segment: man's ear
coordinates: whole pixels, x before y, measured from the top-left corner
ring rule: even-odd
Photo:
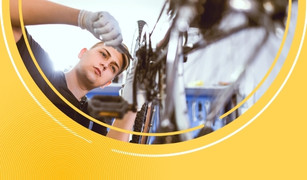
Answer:
[[[83,55],[87,50],[87,48],[82,48],[79,53],[78,56],[80,59]]]
[[[99,88],[104,88],[112,83],[112,81],[110,81],[108,82]]]

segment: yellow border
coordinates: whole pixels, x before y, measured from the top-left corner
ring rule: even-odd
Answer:
[[[305,103],[307,99],[307,87],[303,85],[306,72],[307,58],[306,45],[306,0],[299,0],[298,7],[298,19],[295,27],[290,24],[289,35],[295,30],[290,49],[285,62],[279,74],[265,93],[254,106],[235,121],[221,129],[207,136],[180,143],[150,146],[116,141],[88,131],[67,118],[51,104],[37,88],[29,75],[23,65],[14,41],[9,20],[7,0],[3,4],[3,17],[0,11],[1,36],[2,74],[1,78],[3,87],[2,111],[0,131],[0,179],[205,179],[282,179],[307,179],[306,169],[307,153],[307,148],[305,144],[307,135],[306,126]],[[34,93],[38,94],[40,102],[50,106],[49,110],[60,114],[53,114],[65,118],[64,122],[74,127],[82,133],[93,139],[93,143],[88,143],[70,134],[53,122],[49,118],[33,101],[19,81],[12,63],[16,63],[23,78]],[[267,109],[250,124],[241,131],[220,143],[199,151],[187,154],[195,149],[199,148],[228,135],[250,119],[266,105]],[[133,152],[129,155],[120,153],[120,151]],[[8,44],[11,51],[7,52],[5,48]],[[10,62],[11,53],[15,61]],[[149,156],[147,157],[137,156],[139,154]],[[155,154],[161,156],[157,158],[153,158]],[[171,152],[178,153],[172,155]]]

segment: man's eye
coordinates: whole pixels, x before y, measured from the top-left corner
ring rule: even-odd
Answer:
[[[101,52],[102,56],[106,58],[107,56],[107,54],[103,52]]]
[[[116,68],[113,66],[111,66],[112,72],[115,73],[116,72]]]

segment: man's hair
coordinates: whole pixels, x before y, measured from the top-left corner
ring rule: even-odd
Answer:
[[[123,61],[121,69],[118,73],[117,76],[121,74],[122,72],[128,68],[130,63],[130,59],[128,57],[125,53],[120,52],[122,56]],[[91,47],[90,49],[92,49],[98,46],[99,45],[105,43],[101,41],[102,42],[98,42]],[[126,50],[129,51],[127,47],[124,43],[122,43],[123,47],[125,47]]]

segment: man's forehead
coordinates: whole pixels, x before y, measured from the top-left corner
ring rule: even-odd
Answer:
[[[100,47],[106,47],[104,43],[105,42],[100,42],[98,43],[93,46],[93,48],[96,47],[102,48]]]

